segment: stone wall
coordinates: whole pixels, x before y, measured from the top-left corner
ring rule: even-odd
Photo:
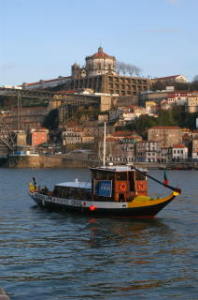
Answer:
[[[11,168],[68,168],[83,168],[92,167],[97,165],[97,162],[92,161],[84,160],[71,159],[57,156],[23,156],[19,157],[10,157],[7,162],[5,166]]]

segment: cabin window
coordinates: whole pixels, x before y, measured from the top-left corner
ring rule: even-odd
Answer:
[[[136,172],[136,180],[146,180],[146,174],[144,173],[145,174],[138,172]]]
[[[91,190],[87,189],[83,189],[79,188],[78,189],[70,187],[55,187],[54,192],[53,191],[54,196],[61,198],[67,198],[65,199],[73,198],[81,200],[83,199],[86,200],[90,200],[91,198]]]
[[[128,176],[127,172],[118,172],[116,175],[116,179],[119,180],[127,180],[128,179],[127,176]]]
[[[96,196],[103,197],[111,198],[112,196],[112,181],[110,180],[94,180],[94,193]]]
[[[98,180],[113,180],[114,178],[114,174],[109,172],[104,172],[106,173],[102,172],[96,172],[98,173],[94,174],[94,178]]]

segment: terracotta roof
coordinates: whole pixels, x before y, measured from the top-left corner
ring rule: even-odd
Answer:
[[[42,80],[35,82],[29,83],[25,83],[24,82],[25,86],[29,86],[39,84],[52,82],[59,81],[63,79],[69,78],[71,76],[66,76],[68,77],[61,77],[53,79],[46,80]]]
[[[107,137],[106,140],[108,142],[115,142],[117,140],[112,137]]]
[[[178,144],[173,146],[171,147],[173,148],[188,148],[183,144]]]
[[[174,79],[178,77],[179,76],[183,76],[181,75],[174,75],[170,76],[162,77],[155,78],[155,80],[160,79],[158,80],[163,79]]]
[[[107,58],[111,57],[107,54],[103,52],[104,53],[96,53],[91,57],[94,58]]]
[[[111,56],[104,52],[102,47],[99,47],[98,50],[99,51],[90,56],[86,57],[86,59],[91,59],[89,58],[94,59],[95,57],[95,59],[99,58],[97,59],[102,58],[113,58],[115,57]]]
[[[122,137],[125,136],[123,137],[130,136],[132,132],[126,131],[117,131],[113,133],[112,132],[112,136],[117,137]]]

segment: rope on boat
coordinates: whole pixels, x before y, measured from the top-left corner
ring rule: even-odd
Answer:
[[[145,176],[147,176],[147,177],[156,182],[169,189],[179,193],[180,194],[181,194],[181,190],[180,188],[174,187],[164,183],[150,175],[147,174],[145,175],[145,173],[141,171],[137,168],[133,166],[131,166],[134,170]]]

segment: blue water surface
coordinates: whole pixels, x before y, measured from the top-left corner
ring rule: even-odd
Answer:
[[[29,197],[27,193],[27,186],[33,175],[39,183],[51,187],[56,183],[77,178],[84,181],[89,179],[89,171],[82,169],[0,169],[1,204],[0,217],[0,287],[4,288],[12,300],[40,299],[44,300],[67,299],[84,299],[88,300],[97,299],[119,300],[126,299],[198,299],[198,241],[197,237],[198,195],[198,171],[168,171],[168,177],[171,184],[182,188],[183,193],[171,203],[153,220],[148,221],[144,220],[139,221],[128,218],[94,218],[78,215],[56,213],[47,211],[37,207]],[[167,194],[170,192],[149,181],[151,195]],[[163,179],[163,171],[153,171],[149,173],[159,179]]]

